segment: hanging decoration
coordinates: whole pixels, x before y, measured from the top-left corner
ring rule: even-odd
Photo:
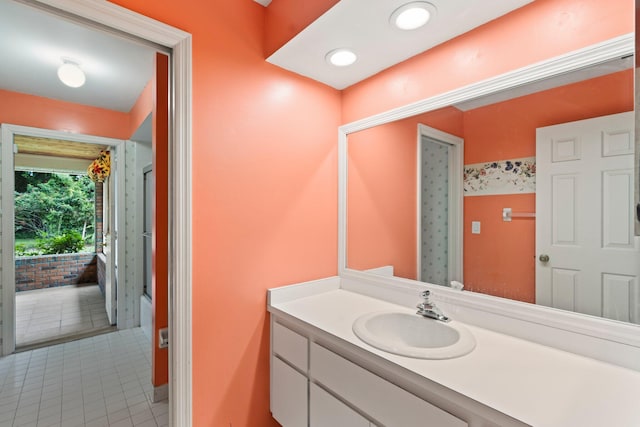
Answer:
[[[111,167],[110,152],[104,150],[100,152],[100,153],[97,159],[92,162],[87,169],[87,173],[90,179],[94,182],[98,183],[102,183],[110,174]]]

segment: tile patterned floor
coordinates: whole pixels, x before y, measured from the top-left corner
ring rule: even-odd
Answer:
[[[139,327],[110,333],[11,355],[0,359],[0,426],[63,427],[89,426],[140,427],[162,427],[168,425],[168,402],[151,403],[151,345]]]
[[[97,285],[79,285],[20,292],[16,292],[16,347],[18,348],[77,334],[84,334],[94,331],[102,330],[110,326],[105,309],[104,298]]]

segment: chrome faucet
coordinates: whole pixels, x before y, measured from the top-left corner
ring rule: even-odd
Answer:
[[[417,306],[418,309],[417,314],[426,317],[431,318],[445,322],[449,322],[451,320],[446,316],[445,316],[439,308],[434,304],[430,301],[430,297],[431,293],[428,289],[420,293],[421,298],[423,298],[423,302],[419,303]]]

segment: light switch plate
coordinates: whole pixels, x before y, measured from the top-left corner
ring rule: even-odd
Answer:
[[[471,226],[471,230],[472,234],[480,234],[481,227],[481,223],[478,221],[472,221]]]
[[[158,331],[159,336],[158,345],[159,348],[167,348],[169,345],[169,343],[168,328],[163,328]]]

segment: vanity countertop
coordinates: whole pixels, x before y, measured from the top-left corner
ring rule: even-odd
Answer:
[[[275,314],[286,314],[391,362],[460,394],[530,425],[538,427],[602,426],[631,427],[640,426],[640,372],[638,372],[466,324],[476,339],[476,348],[469,354],[458,358],[443,360],[425,360],[394,355],[369,346],[356,337],[352,330],[352,324],[359,316],[373,311],[390,310],[412,313],[416,310],[346,290],[325,288],[318,292],[291,291],[292,286],[270,290],[269,310]],[[279,292],[288,292],[287,298],[277,298]]]

